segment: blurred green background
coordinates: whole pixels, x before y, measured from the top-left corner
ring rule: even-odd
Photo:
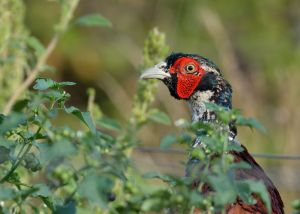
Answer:
[[[72,27],[65,35],[52,55],[49,63],[57,68],[58,72],[45,74],[59,80],[73,81],[79,83],[70,92],[72,96],[72,103],[85,108],[87,100],[86,89],[93,86],[97,91],[96,99],[105,114],[111,117],[123,120],[129,117],[133,96],[139,76],[139,66],[141,61],[143,42],[149,31],[154,27],[158,27],[160,31],[165,32],[171,52],[179,52],[197,53],[209,58],[219,66],[233,87],[234,91],[233,99],[235,108],[243,109],[244,115],[258,119],[269,130],[265,135],[245,129],[239,130],[239,140],[254,153],[263,153],[300,155],[299,143],[300,135],[300,70],[300,0],[243,0],[220,1],[198,0],[112,0],[108,1],[92,0],[81,0],[75,16],[93,13],[100,13],[111,21],[113,26],[109,28]],[[257,158],[278,187],[288,208],[292,199],[300,198],[300,161],[267,159]],[[47,44],[53,35],[53,26],[59,19],[59,9],[57,4],[51,1],[25,0],[26,10],[25,23],[32,34],[41,40],[43,44]],[[138,167],[144,171],[155,170],[183,175],[184,167],[179,163],[186,158],[179,154],[143,153],[136,151],[134,155]],[[167,112],[175,122],[178,118],[189,118],[189,111],[184,102],[173,99],[164,85],[160,83],[155,105]],[[158,147],[160,138],[167,133],[176,132],[175,127],[156,126],[145,127],[140,134],[145,146]],[[65,117],[59,123],[65,123]]]

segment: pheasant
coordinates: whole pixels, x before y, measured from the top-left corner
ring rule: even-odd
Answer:
[[[173,53],[164,60],[153,67],[146,70],[141,76],[142,79],[147,79],[152,78],[161,80],[168,88],[172,97],[178,99],[187,101],[190,107],[192,115],[192,121],[212,122],[215,118],[213,112],[206,108],[205,102],[211,102],[229,109],[232,109],[232,91],[231,86],[222,76],[219,68],[211,61],[201,56],[195,54]],[[239,152],[235,151],[230,152],[234,157],[235,162],[243,161],[248,163],[252,167],[249,169],[237,169],[235,179],[252,179],[264,182],[269,194],[273,214],[283,214],[284,212],[283,208],[284,206],[280,195],[277,189],[270,179],[259,165],[249,153],[245,147],[242,144],[243,151]],[[226,209],[226,213],[234,214],[267,213],[267,209],[260,197],[254,196],[256,200],[256,204],[250,205],[237,198],[235,203],[227,205]],[[231,129],[229,137],[235,140],[236,132],[234,125]]]

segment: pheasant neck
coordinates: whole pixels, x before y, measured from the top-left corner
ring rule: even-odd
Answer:
[[[198,91],[193,94],[189,99],[188,101],[189,105],[192,115],[192,121],[195,122],[199,121],[206,122],[204,121],[210,122],[215,120],[216,116],[214,112],[210,110],[208,110],[205,104],[206,103],[214,103],[218,105],[222,106],[226,108],[231,109],[231,91],[221,90],[216,91],[212,90],[207,90],[205,91]]]
[[[198,91],[192,95],[188,101],[189,106],[191,111],[192,116],[192,120],[193,122],[202,121],[202,122],[206,121],[210,121],[215,120],[215,114],[211,111],[206,108],[205,103],[209,102],[213,102],[211,100],[214,94],[214,92],[210,90],[208,90],[203,92],[199,91]]]

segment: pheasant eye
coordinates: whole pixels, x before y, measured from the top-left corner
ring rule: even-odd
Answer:
[[[196,66],[193,64],[189,64],[185,66],[185,69],[187,73],[192,73],[196,71]]]

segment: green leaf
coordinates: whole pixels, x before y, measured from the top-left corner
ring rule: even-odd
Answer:
[[[40,153],[40,159],[41,164],[43,164],[48,161],[56,160],[59,158],[69,156],[73,154],[77,151],[73,144],[66,140],[60,140],[62,141],[58,141],[53,144],[50,145],[45,143],[36,143],[35,146],[39,149]]]
[[[224,107],[218,105],[214,103],[206,102],[205,103],[206,108],[215,112],[219,112],[226,111],[228,110]]]
[[[5,139],[5,138],[0,137],[0,146],[2,146],[8,149],[12,146],[15,145],[15,141]]]
[[[9,131],[18,127],[21,125],[25,124],[26,120],[26,118],[25,114],[21,113],[16,113],[14,112],[7,116],[1,115],[0,122],[0,134],[4,134]]]
[[[53,210],[53,214],[76,214],[76,202],[72,200],[73,201],[70,201],[64,205],[60,206],[56,206],[54,212]]]
[[[26,169],[30,169],[31,171],[35,172],[41,169],[41,165],[39,160],[34,153],[27,153],[24,158],[23,165]]]
[[[240,152],[244,151],[243,147],[240,145],[236,143],[232,143],[228,144],[228,146],[227,151],[233,151]]]
[[[47,114],[49,118],[55,118],[56,117],[58,113],[58,109],[56,108],[54,108],[50,110]]]
[[[97,14],[89,14],[91,15],[86,15],[79,18],[75,21],[76,26],[77,25],[86,26],[92,26],[107,27],[111,27],[112,25],[112,23],[107,19],[102,16],[103,15]]]
[[[13,199],[16,195],[16,194],[15,190],[9,188],[1,187],[0,185],[0,200],[5,200],[3,201]]]
[[[16,112],[20,112],[28,105],[29,101],[28,99],[22,99],[24,100],[20,100],[17,102],[16,103],[13,107],[13,111]]]
[[[68,82],[58,82],[51,80],[53,79],[45,78],[40,78],[36,80],[36,84],[33,87],[34,89],[39,90],[46,90],[50,88],[60,88],[66,86],[71,86],[76,84],[77,83],[66,81]]]
[[[165,125],[171,125],[171,120],[168,115],[161,111],[157,109],[153,109],[149,111],[148,115],[149,119],[155,122],[164,124]]]
[[[221,106],[218,105],[214,103],[208,103],[206,102],[205,104],[206,108],[216,113],[218,120],[226,124],[227,124],[231,121],[232,121],[234,113],[228,108]]]
[[[145,173],[143,176],[143,178],[149,179],[153,179],[154,178],[159,179],[163,181],[168,183],[175,184],[176,182],[177,181],[173,178],[167,175],[163,175],[157,172],[147,172],[149,173]]]
[[[142,211],[147,212],[154,211],[158,211],[161,209],[159,209],[163,204],[162,205],[162,200],[159,198],[152,198],[148,199],[143,202],[141,207]]]
[[[88,199],[90,203],[100,204],[102,207],[106,207],[108,202],[107,199],[108,194],[112,192],[112,188],[114,187],[114,181],[110,178],[103,175],[99,175],[95,173],[90,173],[78,186],[78,194],[82,197]]]
[[[189,128],[193,131],[197,133],[198,136],[206,135],[208,131],[214,130],[214,127],[209,123],[205,123],[201,121],[197,121],[197,122],[192,123]]]
[[[37,196],[48,197],[52,195],[52,194],[49,188],[46,184],[36,184],[32,187],[35,188],[39,189],[33,193],[32,192],[32,196],[37,197]]]
[[[238,125],[243,126],[247,126],[251,128],[255,128],[263,133],[266,133],[266,129],[256,120],[251,118],[245,118],[241,116],[237,116],[236,123]]]
[[[43,97],[44,97],[52,101],[58,102],[62,102],[67,100],[70,96],[71,95],[67,93],[64,91],[58,90],[52,89],[54,90],[49,90],[43,93]],[[38,103],[36,104],[39,104],[39,100]]]
[[[240,162],[231,163],[229,166],[229,167],[232,171],[233,168],[234,170],[237,169],[251,169],[251,167],[247,162],[242,161]]]
[[[39,90],[45,90],[49,88],[54,87],[54,86],[56,82],[48,78],[41,78],[36,80],[36,84],[33,87],[34,89]]]
[[[166,135],[168,136],[164,136],[161,141],[160,146],[161,149],[165,149],[169,148],[172,144],[174,144],[178,142],[177,137],[174,135]]]
[[[66,82],[59,82],[57,83],[59,87],[70,86],[76,85],[76,83],[68,81],[64,81]]]
[[[219,206],[223,206],[227,204],[233,203],[236,199],[237,194],[236,193],[233,183],[229,177],[224,174],[221,174],[221,173],[215,176],[216,175],[213,175],[208,177],[210,185],[212,186],[215,192],[214,193],[214,202]]]
[[[97,123],[100,126],[107,129],[112,130],[119,130],[121,129],[121,125],[115,120],[108,118],[102,118],[98,120]]]
[[[9,149],[5,147],[0,145],[0,164],[1,164],[9,160],[9,154],[10,150]]]
[[[72,114],[82,121],[84,123],[85,123],[92,133],[95,134],[97,131],[93,121],[91,117],[89,112],[82,112],[77,108],[73,106],[72,106],[68,108],[66,107],[65,106],[65,111],[70,114]]]
[[[266,206],[268,211],[268,213],[272,213],[271,204],[268,192],[266,187],[262,181],[252,180],[245,180],[238,182],[237,186],[239,191],[239,195],[241,196],[242,200],[248,200],[250,195],[253,193],[256,193],[262,200]],[[246,192],[246,197],[243,197],[243,193],[244,195]],[[248,193],[247,191],[248,189]]]
[[[299,199],[297,200],[292,201],[291,206],[292,204],[293,209],[297,210],[295,211],[300,211],[300,200]]]
[[[199,160],[204,160],[205,158],[205,153],[202,148],[194,148],[191,152],[191,157],[194,158],[198,159]]]

